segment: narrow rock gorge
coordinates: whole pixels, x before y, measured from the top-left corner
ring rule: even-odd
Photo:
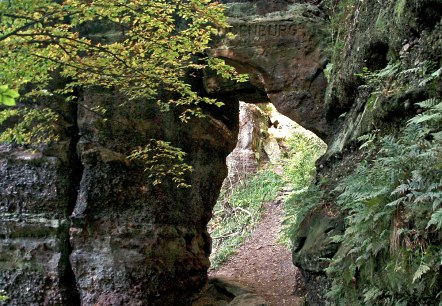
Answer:
[[[234,86],[208,73],[196,84],[206,96],[215,97],[224,103],[224,107],[204,106],[205,118],[196,118],[183,126],[175,112],[162,112],[156,104],[140,100],[128,102],[126,98],[111,90],[92,88],[77,93],[83,107],[56,102],[53,107],[63,118],[59,142],[30,151],[13,144],[0,144],[0,288],[5,290],[9,298],[4,305],[183,305],[206,284],[211,242],[206,227],[223,181],[227,175],[226,158],[236,145],[238,129],[239,100],[252,103],[270,100],[278,111],[315,133],[329,145],[328,153],[318,162],[318,176],[326,177],[332,182],[350,172],[358,160],[357,137],[376,129],[394,131],[419,109],[414,104],[430,96],[428,89],[417,86],[406,88],[374,103],[368,98],[378,88],[365,84],[359,75],[365,66],[371,71],[385,68],[389,62],[400,62],[404,70],[415,68],[426,61],[436,62],[440,71],[442,52],[441,2],[437,0],[353,1],[343,20],[339,47],[329,26],[339,1],[251,0],[224,1],[234,36],[217,39],[209,53],[225,60],[240,72],[250,74],[250,83]],[[330,238],[344,231],[344,215],[335,208],[334,184],[325,186],[324,205],[309,212],[294,236],[293,263],[300,268],[305,279],[309,305],[326,305],[325,292],[330,286],[324,270],[340,247]],[[186,162],[195,169],[187,177],[190,189],[177,188],[171,180],[153,187],[146,179],[143,166],[126,158],[127,154],[153,138],[162,139],[180,147],[187,153]],[[92,111],[97,105],[107,108],[106,120]],[[440,74],[435,93],[441,97]],[[416,76],[415,83],[422,81]]]

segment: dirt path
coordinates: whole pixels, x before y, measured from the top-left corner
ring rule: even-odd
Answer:
[[[302,305],[302,298],[293,294],[297,280],[300,282],[300,272],[292,265],[290,252],[285,248],[276,242],[281,223],[281,200],[276,200],[265,205],[265,211],[259,224],[257,225],[252,234],[238,250],[236,254],[232,256],[223,264],[217,269],[210,273],[208,277],[221,277],[227,279],[233,280],[251,289],[256,293],[266,299],[271,306],[293,306]]]

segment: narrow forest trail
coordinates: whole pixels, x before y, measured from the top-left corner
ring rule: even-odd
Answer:
[[[277,243],[278,234],[281,226],[282,204],[282,200],[279,198],[272,202],[266,203],[264,207],[265,210],[260,221],[250,236],[246,240],[244,244],[223,264],[215,270],[209,273],[209,277],[218,277],[235,281],[250,289],[267,300],[270,306],[294,306],[303,305],[303,298],[294,294],[296,287],[301,286],[301,280],[300,272],[292,265],[290,251]]]

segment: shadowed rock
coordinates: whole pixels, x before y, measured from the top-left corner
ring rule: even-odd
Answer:
[[[264,12],[258,2],[233,2],[227,4],[227,13],[230,17],[229,22],[232,27],[230,31],[235,37],[227,37],[220,41],[209,53],[213,56],[222,58],[241,72],[249,74],[251,83],[266,93],[270,100],[280,112],[316,134],[327,141],[331,135],[330,124],[326,121],[324,105],[324,97],[327,83],[323,70],[328,62],[324,52],[327,41],[326,26],[324,17],[318,8],[311,5],[291,4],[279,5],[281,10],[273,11],[271,6]]]

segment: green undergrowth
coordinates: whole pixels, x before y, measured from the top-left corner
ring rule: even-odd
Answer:
[[[352,174],[341,180],[336,190],[339,194],[338,205],[346,214],[346,229],[343,235],[334,237],[334,241],[341,244],[340,249],[332,260],[327,272],[332,284],[328,297],[337,305],[437,305],[436,301],[442,300],[442,118],[442,100],[432,98],[418,104],[424,111],[411,119],[399,135],[395,136],[387,135],[371,148],[373,159],[365,161],[359,165]]]
[[[284,214],[279,242],[291,248],[291,240],[301,221],[307,211],[316,205],[320,197],[320,190],[314,185],[309,186],[315,174],[315,163],[318,158],[325,153],[326,147],[325,143],[313,134],[300,132],[302,133],[294,133],[287,143],[288,148],[286,156],[282,163],[284,171],[284,179],[286,184],[291,186],[293,190],[289,195],[284,204],[283,208]]]
[[[345,216],[345,229],[344,234],[332,237],[334,243],[341,244],[338,252],[331,260],[326,272],[332,284],[327,296],[332,305],[441,305],[438,301],[442,301],[442,100],[438,98],[431,98],[416,104],[421,110],[395,135],[388,134],[381,137],[375,134],[359,138],[365,142],[361,144],[361,153],[366,157],[350,174],[339,179],[337,187],[333,192],[337,197],[337,209]],[[323,190],[327,183],[315,182],[308,187],[293,193],[286,203],[285,235],[292,235],[296,232],[305,213],[323,204],[326,195]]]
[[[254,227],[261,218],[264,203],[275,198],[278,191],[282,185],[282,178],[270,169],[265,169],[241,181],[230,190],[223,190],[214,208],[214,215],[208,226],[213,242],[211,260],[211,268],[213,269],[217,267],[235,252],[235,251],[250,234]]]

